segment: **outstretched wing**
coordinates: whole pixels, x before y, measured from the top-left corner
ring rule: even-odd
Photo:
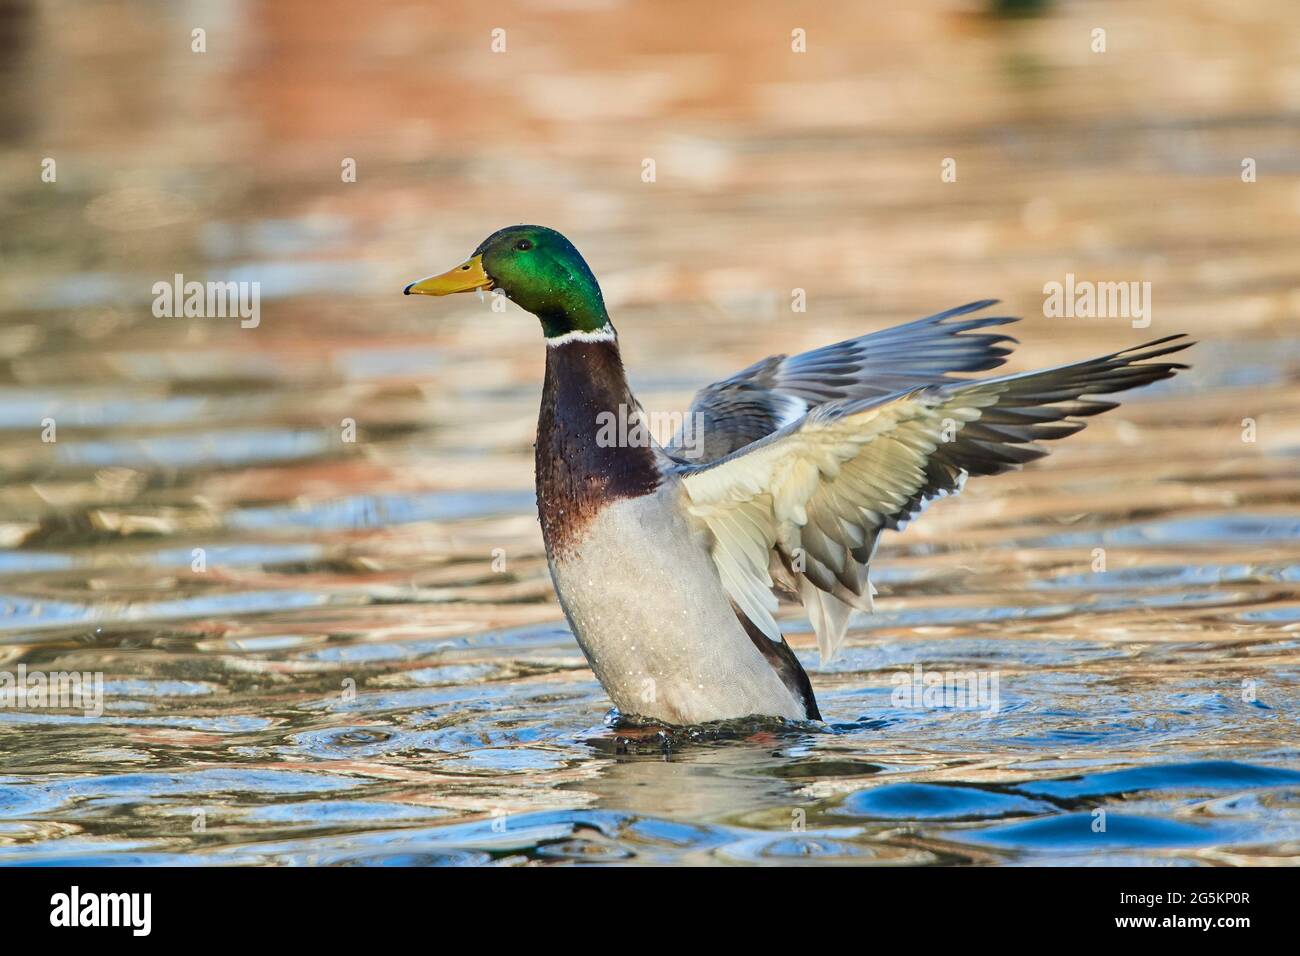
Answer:
[[[688,413],[689,430],[680,431],[664,449],[673,457],[698,464],[724,457],[796,420],[818,405],[836,401],[880,398],[923,385],[937,385],[955,381],[947,373],[984,371],[1001,366],[1016,340],[1002,333],[970,334],[980,329],[1012,323],[1018,319],[1004,316],[957,319],[995,304],[996,300],[982,300],[905,324],[793,356],[771,356],[727,379],[699,390]]]
[[[679,467],[688,499],[685,506],[712,536],[712,556],[731,599],[774,642],[782,639],[775,619],[774,570],[793,579],[816,631],[823,660],[831,659],[842,640],[852,608],[870,608],[869,565],[881,528],[895,528],[930,499],[959,490],[967,475],[997,474],[1048,454],[1038,441],[1058,439],[1084,428],[1081,418],[1105,412],[1118,403],[1083,397],[1122,391],[1172,376],[1183,364],[1149,361],[1186,348],[1193,343],[1178,334],[1099,358],[1047,370],[980,381],[924,386],[888,397],[837,402],[816,407],[803,418],[725,458],[707,465]]]

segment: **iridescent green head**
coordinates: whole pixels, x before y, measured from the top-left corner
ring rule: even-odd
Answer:
[[[599,285],[584,259],[570,241],[555,230],[535,225],[516,225],[498,231],[485,239],[465,263],[449,271],[408,285],[405,294],[443,295],[480,289],[499,289],[511,300],[540,319],[545,336],[550,339],[573,334],[612,332]]]

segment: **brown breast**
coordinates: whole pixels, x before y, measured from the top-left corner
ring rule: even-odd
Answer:
[[[653,493],[662,479],[653,450],[633,432],[619,427],[619,422],[628,422],[639,408],[626,383],[617,343],[573,341],[548,348],[536,446],[536,484],[539,515],[549,557],[561,556],[581,541],[586,527],[608,502]]]

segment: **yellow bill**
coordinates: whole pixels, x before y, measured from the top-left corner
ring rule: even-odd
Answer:
[[[413,282],[405,287],[404,294],[416,294],[440,296],[456,293],[467,292],[491,287],[493,282],[483,269],[482,256],[478,255],[449,271]]]

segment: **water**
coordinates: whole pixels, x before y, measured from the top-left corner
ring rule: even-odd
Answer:
[[[1089,17],[1112,24],[1113,52],[1089,61],[1087,21],[1067,6],[1046,19],[998,24],[939,4],[886,23],[848,5],[798,12],[814,43],[805,59],[786,53],[789,11],[774,2],[740,24],[712,12],[619,3],[554,14],[529,4],[513,10],[509,60],[492,60],[476,27],[435,22],[424,9],[253,3],[208,18],[209,53],[188,52],[193,13],[119,1],[76,16],[18,6],[0,30],[7,51],[0,213],[0,670],[102,672],[104,710],[0,708],[0,863],[282,863],[475,865],[528,863],[1295,863],[1300,842],[1300,480],[1300,341],[1295,337],[1300,239],[1299,95],[1273,38],[1296,14],[1285,2],[1234,12],[1233,30],[1210,30],[1176,3],[1089,5]],[[668,733],[606,721],[609,705],[570,637],[551,592],[532,506],[530,456],[543,352],[532,318],[475,300],[403,300],[404,282],[457,263],[488,231],[520,219],[556,225],[578,241],[604,283],[638,393],[649,409],[681,409],[694,388],[772,352],[801,350],[993,293],[1021,316],[1016,370],[1099,353],[1179,330],[1199,337],[1193,371],[1134,396],[1026,472],[975,482],[880,548],[878,614],[856,623],[842,659],[812,673],[826,725],[760,722]],[[1153,281],[1153,324],[1043,318],[1041,288],[1065,276]],[[150,287],[175,275],[261,281],[262,320],[154,318]],[[901,707],[893,690],[915,668],[997,675],[998,711]],[[806,619],[789,607],[782,622],[806,667],[817,662]],[[959,182],[941,185],[935,166],[955,154]],[[1240,182],[1240,157],[1258,158],[1258,182]],[[807,290],[808,312],[787,312],[791,288]],[[358,159],[357,183],[339,181],[340,159]],[[658,182],[640,181],[643,156],[658,158]],[[57,182],[38,181],[44,156],[58,160]],[[1119,39],[1166,37],[1139,55]]]

